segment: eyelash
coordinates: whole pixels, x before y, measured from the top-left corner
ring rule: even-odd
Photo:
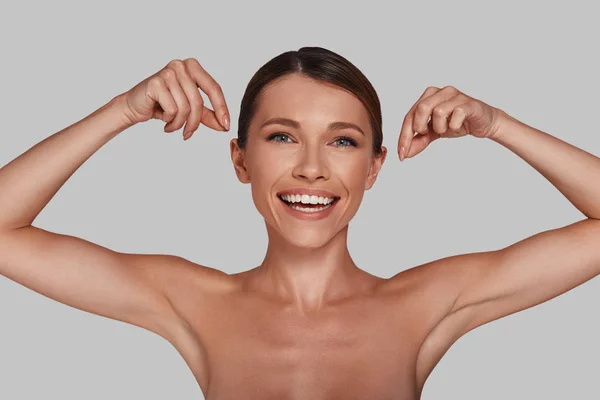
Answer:
[[[351,138],[346,136],[341,136],[343,137],[336,138],[335,141],[345,140],[346,141],[350,143],[347,145],[337,146],[340,147],[357,147],[357,144],[355,140]],[[284,137],[292,139],[286,134],[284,133],[276,133],[271,135],[267,138],[267,141],[273,141],[277,137]],[[275,142],[284,143],[290,143],[288,142],[277,141]]]

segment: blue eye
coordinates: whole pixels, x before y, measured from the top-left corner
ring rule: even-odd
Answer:
[[[274,133],[267,138],[267,141],[273,141],[279,143],[293,143],[294,141],[287,134],[283,133]],[[357,147],[356,141],[348,137],[344,136],[336,139],[333,143],[336,143],[336,147]]]
[[[357,145],[356,141],[348,137],[341,137],[335,140],[336,143],[340,143],[341,144],[337,147],[347,147],[351,146],[356,147]]]
[[[276,133],[271,135],[266,139],[269,141],[273,141],[281,143],[288,143],[292,142],[291,138],[287,135],[283,133]]]

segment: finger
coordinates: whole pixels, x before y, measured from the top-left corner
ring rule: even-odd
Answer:
[[[207,94],[220,124],[227,130],[229,130],[230,124],[230,120],[228,108],[221,87],[213,78],[210,74],[208,74],[196,59],[190,58],[185,60],[186,66],[192,78],[200,89]]]
[[[454,110],[450,118],[449,123],[449,128],[453,131],[457,132],[462,135],[465,135],[469,133],[464,125],[464,121],[468,118],[474,115],[477,111],[474,105],[476,103],[468,101],[464,103],[457,106]]]
[[[161,72],[161,73],[177,105],[178,111],[174,119],[164,127],[164,132],[172,132],[181,128],[187,119],[191,109],[190,105],[184,92],[177,78],[176,72],[172,68],[167,68]]]
[[[410,149],[405,158],[411,158],[423,151],[431,143],[441,137],[440,135],[432,131],[425,134],[417,134],[412,141]]]
[[[412,140],[414,136],[413,124],[413,120],[415,108],[420,101],[432,95],[441,89],[434,87],[428,87],[425,91],[415,103],[408,112],[405,117],[402,125],[400,135],[398,141],[398,146],[397,150],[401,161],[405,158],[405,154],[409,154],[408,153],[410,149]]]
[[[443,136],[447,134],[449,129],[448,122],[455,108],[462,104],[467,102],[468,100],[465,96],[457,95],[446,101],[440,103],[433,108],[432,113],[432,128],[434,132]],[[456,132],[452,132],[455,134],[451,136],[456,136]]]
[[[157,103],[158,107],[156,107],[153,117],[168,123],[173,120],[178,110],[176,103],[171,94],[164,80],[159,76],[153,76],[148,83],[148,97]]]
[[[220,131],[225,131],[225,130],[219,121],[214,111],[204,106],[201,115],[201,123],[206,126],[212,129]],[[192,133],[188,133],[187,135],[184,135],[184,140],[189,139],[192,135]],[[186,133],[187,131],[187,125],[186,127]]]
[[[178,81],[186,97],[187,101],[190,106],[190,112],[185,123],[183,134],[184,139],[188,139],[198,128],[201,122],[204,105],[204,101],[195,82],[191,78],[184,63],[178,60],[174,60],[170,64],[176,73]]]
[[[206,125],[206,126],[219,131],[224,131],[226,130],[222,125],[214,111],[206,107],[204,107],[201,120],[202,124]]]
[[[427,126],[433,110],[436,106],[454,97],[460,93],[458,90],[450,86],[446,86],[434,94],[419,102],[416,107],[413,125],[413,130],[422,133],[427,132]]]

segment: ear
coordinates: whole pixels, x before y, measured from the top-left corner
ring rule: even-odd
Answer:
[[[236,174],[240,182],[245,183],[250,183],[250,177],[245,165],[245,155],[244,151],[240,148],[238,144],[238,140],[234,138],[230,143],[230,149],[231,157]]]
[[[374,184],[376,180],[378,174],[386,158],[387,154],[387,148],[384,146],[382,146],[382,153],[378,156],[373,158],[369,172],[367,178],[365,185],[365,190],[369,190]]]

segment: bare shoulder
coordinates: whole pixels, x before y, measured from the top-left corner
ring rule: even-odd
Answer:
[[[450,256],[432,261],[404,270],[390,278],[386,285],[388,290],[393,296],[398,311],[410,314],[414,323],[413,332],[416,345],[416,371],[418,388],[422,388],[426,379],[442,357],[448,350],[465,331],[456,325],[467,325],[469,316],[468,310],[457,314],[455,306],[463,288],[473,282],[477,282],[485,269],[481,267],[486,264],[491,256],[491,252],[477,252]]]
[[[452,311],[461,289],[470,282],[475,281],[478,276],[482,274],[483,268],[488,262],[491,256],[491,252],[476,252],[449,256],[435,260],[404,270],[389,278],[385,285],[387,291],[395,295],[401,300],[408,296],[419,295],[419,308],[423,313],[423,317],[432,317],[432,323],[436,323],[439,319]]]
[[[151,287],[165,299],[165,306],[154,307],[154,315],[149,318],[153,323],[137,324],[158,334],[166,339],[177,347],[178,343],[191,343],[197,341],[198,329],[206,319],[207,312],[227,293],[235,290],[235,281],[226,273],[220,270],[193,262],[180,256],[160,254],[126,254],[127,262],[141,272],[141,278]]]
[[[172,290],[182,287],[180,285],[199,285],[200,287],[208,290],[213,289],[217,289],[219,284],[225,285],[232,281],[231,276],[225,272],[215,268],[199,264],[182,257],[173,255],[167,255],[163,256],[154,256],[162,259],[160,263],[164,266],[160,272],[160,277],[166,286],[165,287],[170,295]]]
[[[167,256],[160,273],[161,288],[178,314],[184,317],[191,311],[199,311],[196,309],[203,306],[203,300],[221,296],[236,290],[238,284],[232,275],[218,269],[204,265],[198,264],[180,256]]]

